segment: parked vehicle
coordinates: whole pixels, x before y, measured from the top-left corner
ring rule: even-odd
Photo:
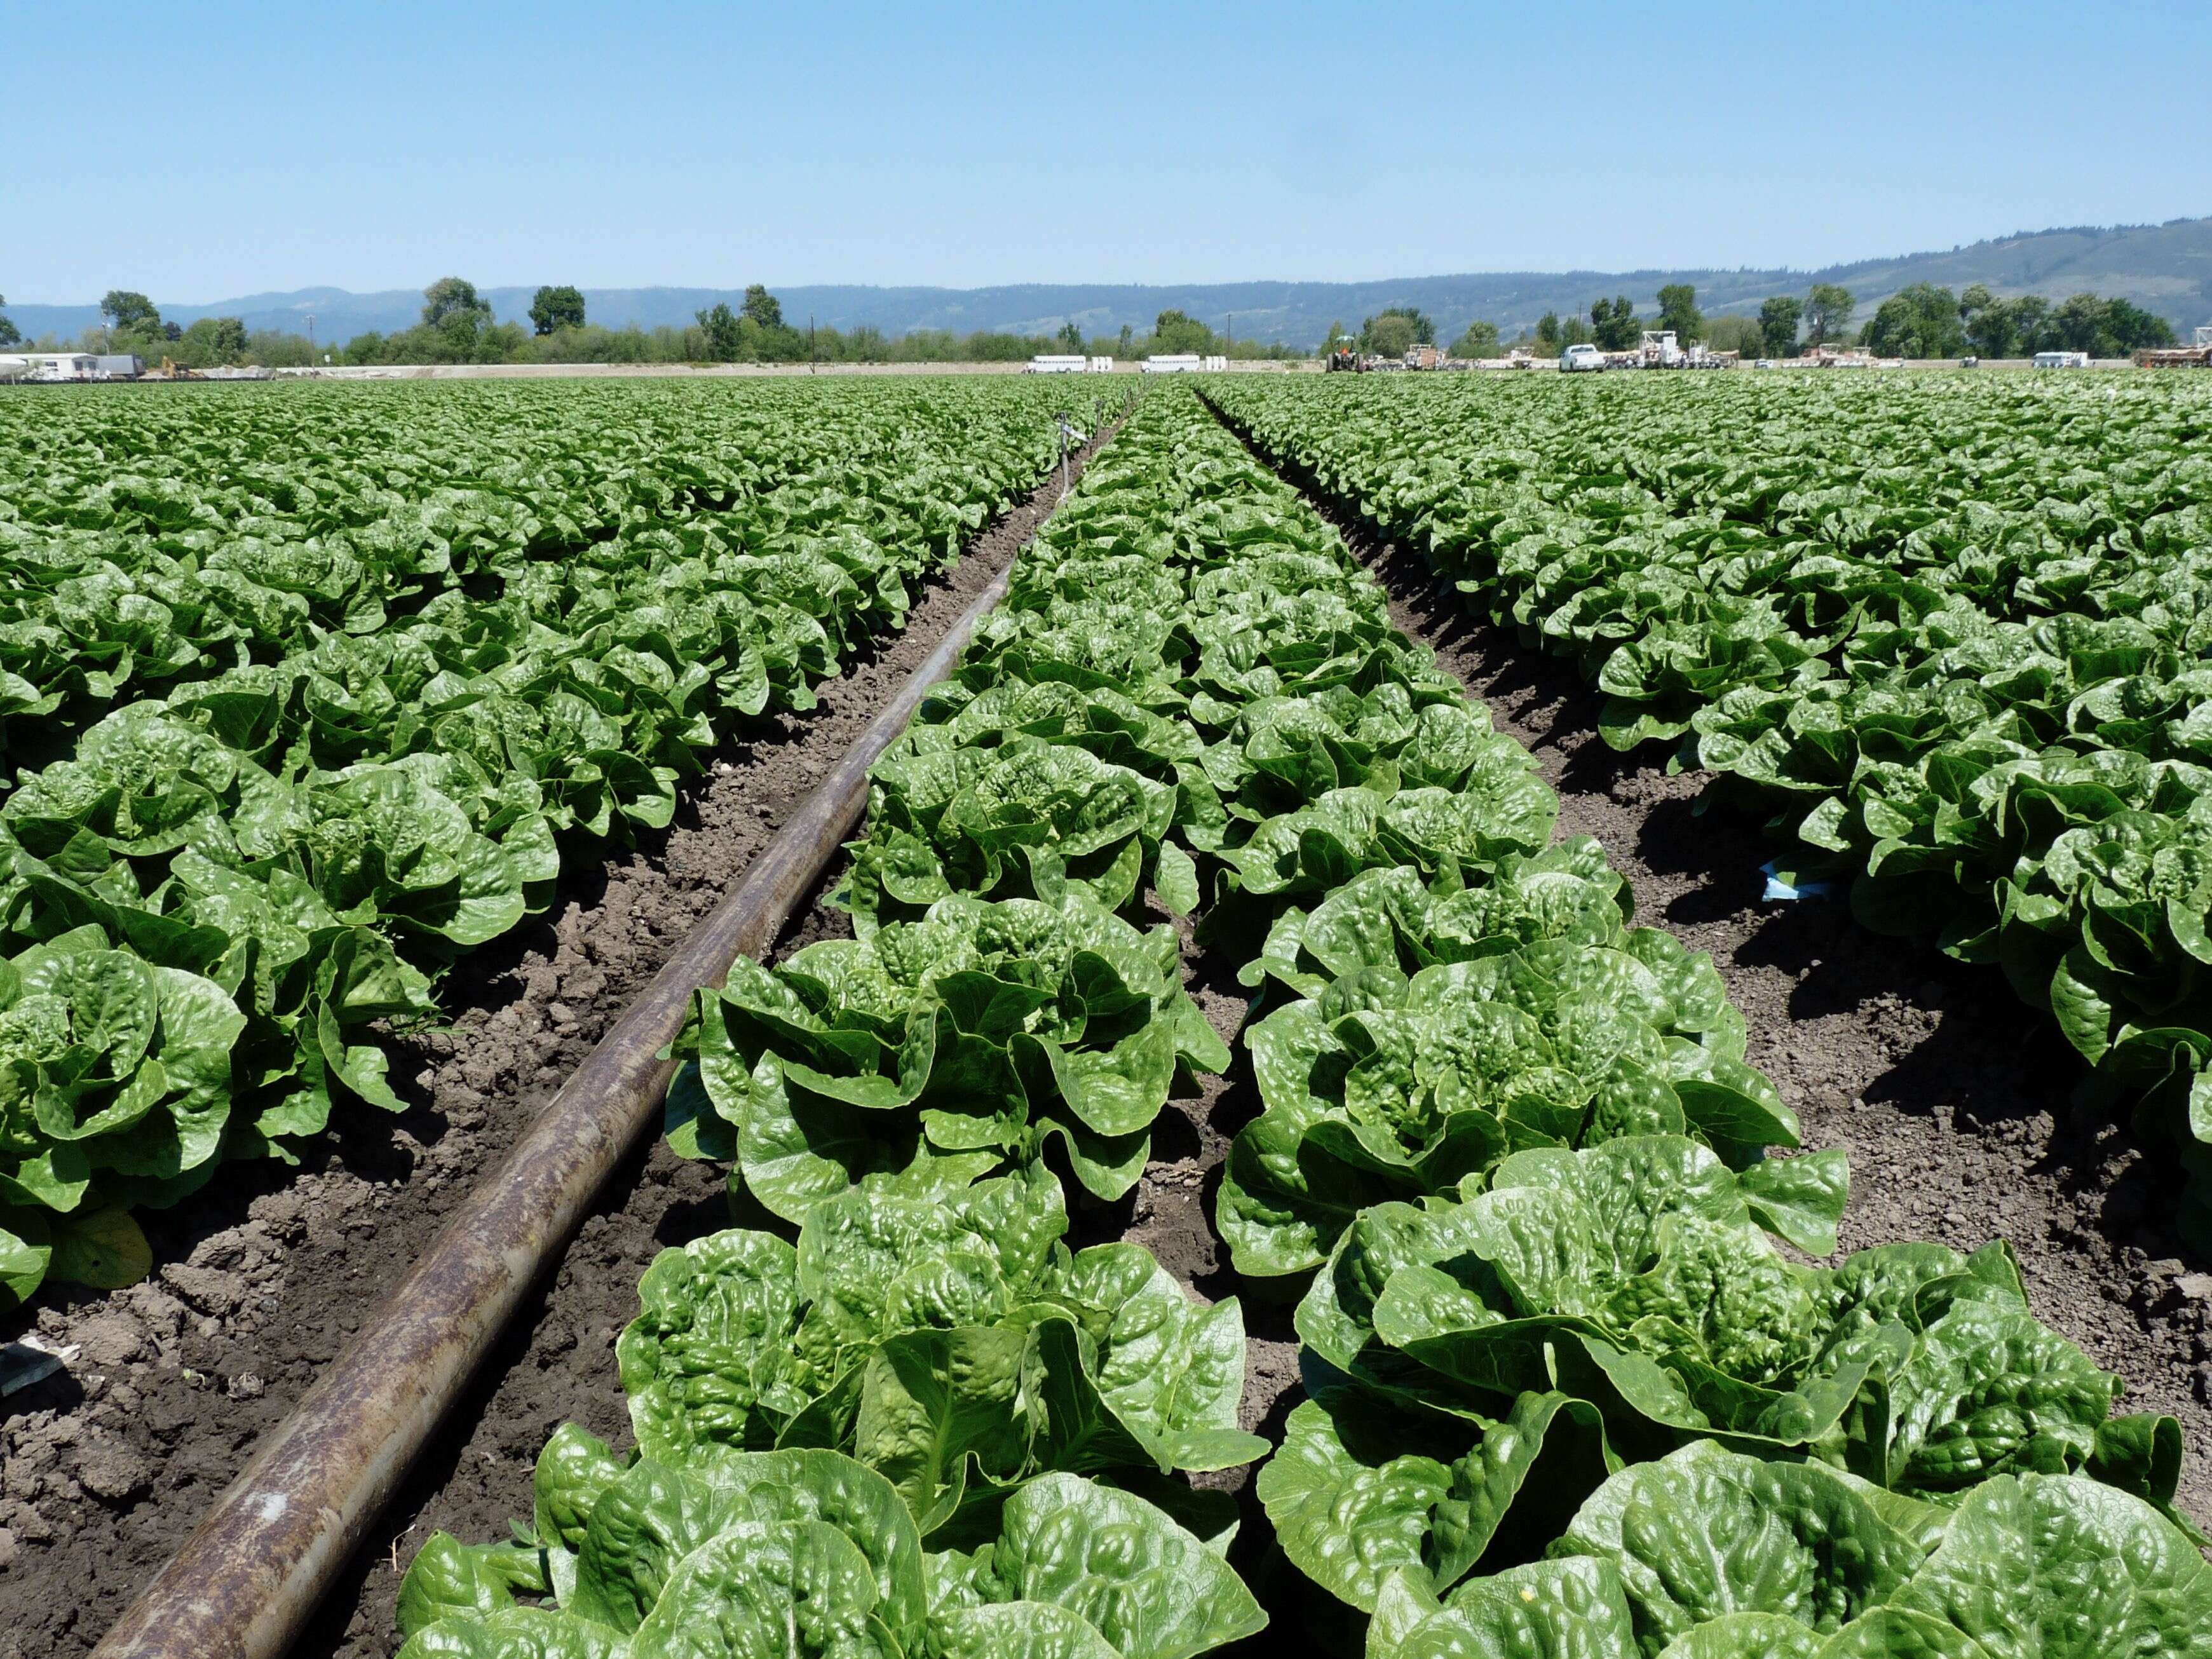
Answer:
[[[1560,355],[1559,366],[1562,373],[1585,372],[1602,372],[1607,366],[1606,356],[1594,343],[1578,343],[1566,347]]]

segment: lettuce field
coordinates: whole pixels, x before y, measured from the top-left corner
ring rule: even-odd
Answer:
[[[289,1156],[291,1141],[324,1130],[337,1103],[400,1110],[368,1026],[434,1018],[431,977],[454,951],[484,945],[518,925],[562,872],[563,851],[672,819],[678,789],[738,719],[805,707],[859,635],[902,618],[909,581],[943,562],[1055,453],[1041,396],[957,386],[927,401],[894,387],[831,398],[761,397],[702,412],[623,390],[350,399],[302,395],[272,412],[251,398],[182,402],[151,418],[143,398],[11,406],[0,701],[15,774],[0,811],[7,915],[17,945],[1,978],[8,1138],[0,1179],[0,1277],[20,1297],[54,1270],[97,1284],[141,1255],[127,1207],[169,1202],[211,1180],[225,1158]]]
[[[0,1610],[31,1651],[84,1651],[341,1340],[464,1188],[782,814],[981,567],[1011,561],[1008,592],[872,773],[866,817],[782,948],[696,992],[659,1123],[297,1650],[435,1659],[1188,1659],[1212,1652],[1651,1659],[2167,1655],[2212,1652],[2203,1445],[2212,1281],[2212,690],[2198,594],[2212,572],[2212,398],[2178,380],[1929,376],[1213,376],[1134,394],[1015,380],[248,388],[0,401],[4,918],[0,1254],[17,1328],[77,1343],[76,1382],[9,1396]],[[1771,860],[1772,917],[1908,987],[1940,972],[2047,1076],[1991,1133],[2024,1171],[1995,1237],[1965,1191],[1920,1218],[1832,1139],[1823,1090],[1855,1089],[1855,1146],[1925,1134],[1753,988],[1772,939],[1701,950],[1694,904],[1638,909],[1648,851],[1582,834],[1592,755],[1713,826],[1685,888],[1726,891]],[[1565,768],[1532,750],[1462,671],[1478,629],[1498,671],[1588,682],[1592,744]],[[1866,1012],[1900,1077],[1937,1043]],[[1057,501],[1060,415],[1089,442],[1073,490]],[[94,1584],[81,1620],[55,1612],[64,1573]]]

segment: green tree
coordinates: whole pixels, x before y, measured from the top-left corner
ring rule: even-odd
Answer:
[[[2123,356],[2136,350],[2173,343],[2174,334],[2168,322],[2121,297],[2106,298],[2087,292],[2072,295],[2053,308],[2037,296],[2026,296],[2013,304],[2022,308],[2012,319],[2021,337],[2018,349],[2024,352],[2051,349],[2082,351],[2099,356]],[[2026,308],[2032,300],[2036,309],[2032,317]]]
[[[573,285],[540,286],[536,292],[528,313],[535,334],[547,336],[560,328],[580,329],[586,325],[586,305],[581,292]]]
[[[246,360],[249,337],[243,321],[239,318],[211,317],[199,319],[183,330],[173,354],[178,362],[195,368],[221,364],[235,364]]]
[[[1126,323],[1120,327],[1116,349],[1119,356],[1127,359],[1132,353],[1133,335],[1132,325]]]
[[[1213,349],[1214,336],[1206,325],[1190,318],[1180,309],[1168,309],[1158,313],[1153,333],[1157,355],[1204,355]]]
[[[491,315],[491,307],[479,297],[472,283],[456,276],[440,278],[425,289],[422,319],[425,325],[436,328],[455,319],[488,322]]]
[[[743,343],[742,319],[724,302],[717,302],[713,307],[696,313],[696,321],[706,337],[708,356],[713,361],[732,362],[738,358]]]
[[[1631,301],[1624,295],[1608,301],[1601,297],[1591,307],[1590,325],[1592,339],[1601,349],[1609,351],[1624,351],[1636,346],[1640,326]]]
[[[1759,316],[1764,355],[1770,358],[1780,358],[1796,356],[1798,325],[1803,312],[1803,304],[1793,296],[1779,295],[1768,298],[1762,305]]]
[[[1055,338],[1069,355],[1081,354],[1085,349],[1084,337],[1079,325],[1071,319],[1061,326]]]
[[[1401,318],[1411,325],[1410,343],[1434,344],[1437,340],[1433,321],[1418,308],[1406,306],[1393,306],[1385,308],[1375,317],[1368,319],[1365,327],[1371,328],[1375,323],[1384,318]]]
[[[1535,325],[1534,337],[1537,345],[1547,353],[1555,353],[1562,347],[1561,322],[1556,313],[1548,310],[1540,319]]]
[[[1814,283],[1810,289],[1802,313],[1809,343],[1816,347],[1840,337],[1848,327],[1856,303],[1849,291],[1838,284]]]
[[[1356,343],[1355,337],[1347,331],[1340,320],[1332,320],[1327,335],[1321,349],[1322,355],[1326,356]]]
[[[2106,301],[2106,335],[2114,355],[2125,355],[2139,349],[2172,346],[2176,341],[2174,331],[2166,319],[2143,310],[2124,298],[2115,297]]]
[[[755,283],[745,288],[741,306],[742,316],[763,330],[779,329],[784,325],[780,301],[768,291],[763,284]]]
[[[12,346],[20,343],[22,337],[16,326],[4,313],[6,302],[3,295],[0,297],[0,347]]]
[[[100,303],[100,310],[110,328],[118,333],[159,334],[163,324],[156,307],[144,294],[125,290],[109,290]]]
[[[1361,340],[1364,349],[1386,357],[1401,357],[1416,342],[1415,325],[1412,319],[1395,309],[1366,319],[1363,325]]]
[[[2018,355],[2030,356],[2045,348],[2051,338],[2051,304],[2043,295],[2023,295],[2004,303],[2006,317],[2012,329],[2012,343],[2008,351],[1995,354],[2002,356]]]
[[[237,345],[237,359],[270,367],[301,367],[316,361],[317,349],[305,335],[283,331],[266,330],[252,331]],[[238,319],[216,319],[220,321],[234,321]]]
[[[1868,329],[1864,343],[1879,355],[1924,359],[1942,358],[1958,355],[1966,337],[1960,319],[1960,301],[1949,289],[1924,283],[1911,285],[1883,301]]]
[[[2107,316],[2107,304],[2094,294],[2083,292],[2070,295],[2051,311],[2047,331],[2059,349],[2094,353],[2099,350]]]
[[[1756,357],[1765,355],[1765,334],[1759,318],[1746,315],[1726,314],[1709,319],[1706,329],[1705,343],[1716,352],[1734,351],[1745,357]]]
[[[504,353],[492,342],[493,314],[491,306],[479,296],[472,283],[457,276],[442,277],[425,289],[422,326],[399,337],[404,361],[462,363],[495,360]]]
[[[1685,283],[1662,285],[1657,295],[1659,311],[1656,328],[1674,331],[1680,343],[1689,344],[1705,337],[1705,319],[1695,302],[1695,286]]]
[[[1501,350],[1499,330],[1494,322],[1476,320],[1471,322],[1450,349],[1450,356],[1462,359],[1491,358],[1498,356]]]
[[[1591,343],[1593,337],[1591,325],[1580,316],[1570,316],[1559,324],[1559,344],[1563,347],[1577,343]]]
[[[1966,289],[1960,296],[1959,306],[1962,331],[1978,356],[2002,359],[2014,356],[2018,347],[2021,319],[2014,304],[1997,297],[1985,284],[1977,283]]]

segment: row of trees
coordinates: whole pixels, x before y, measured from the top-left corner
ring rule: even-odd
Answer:
[[[801,329],[786,320],[779,300],[761,283],[747,287],[737,308],[718,302],[685,327],[608,329],[589,322],[584,295],[572,284],[540,286],[529,308],[530,327],[495,321],[492,307],[467,279],[448,276],[426,288],[419,324],[390,335],[373,331],[324,349],[297,332],[249,330],[239,317],[203,318],[185,327],[164,319],[145,294],[111,289],[100,301],[101,325],[83,336],[82,349],[163,357],[195,368],[251,362],[281,368],[325,360],[351,364],[541,362],[1019,361],[1052,350],[1128,358],[1182,353],[1262,359],[1304,356],[1286,345],[1233,339],[1178,309],[1159,312],[1150,334],[1085,335],[1072,319],[1053,336],[920,330],[892,340],[876,327]],[[1690,283],[1662,286],[1651,326],[1750,356],[1786,357],[1822,344],[1858,343],[1883,356],[2010,357],[2059,349],[2110,357],[2173,343],[2171,325],[2125,300],[2081,293],[2056,303],[2034,295],[2002,299],[1978,283],[1963,292],[1919,283],[1885,300],[1858,337],[1850,332],[1856,301],[1844,287],[1818,283],[1804,296],[1770,296],[1755,316],[1704,316]],[[1626,295],[1594,301],[1588,319],[1549,312],[1511,343],[1549,355],[1583,341],[1610,351],[1632,349],[1646,325]],[[1391,357],[1437,339],[1434,321],[1415,307],[1398,306],[1364,318],[1356,335],[1333,321],[1323,351],[1346,346]],[[1449,348],[1455,358],[1493,357],[1504,349],[1497,325],[1477,319]],[[0,299],[0,349],[22,343]]]
[[[758,283],[747,287],[736,307],[724,301],[698,311],[689,326],[610,329],[590,323],[582,292],[570,285],[540,287],[529,309],[531,329],[495,321],[491,307],[465,278],[446,277],[426,289],[421,324],[393,335],[366,334],[331,350],[333,360],[354,365],[430,362],[1015,362],[1054,350],[1127,356],[1178,352],[1252,356],[1295,355],[1289,347],[1231,341],[1178,310],[1161,312],[1151,333],[1139,337],[1126,325],[1115,336],[1086,337],[1071,319],[1054,336],[919,330],[894,339],[871,325],[844,330],[799,325],[787,318],[778,298]]]
[[[1756,316],[1704,317],[1690,284],[1670,284],[1658,289],[1658,314],[1647,325],[1625,295],[1594,301],[1588,323],[1548,313],[1517,343],[1549,354],[1585,340],[1609,351],[1631,349],[1644,327],[1672,330],[1684,343],[1704,340],[1714,349],[1780,359],[1827,344],[1858,343],[1881,356],[1931,359],[1974,353],[1987,357],[2023,356],[2042,350],[2069,349],[2111,357],[2173,343],[2170,324],[2125,300],[2081,293],[2056,303],[2035,295],[2002,299],[1978,283],[1960,295],[1931,284],[1916,284],[1886,300],[1858,335],[1850,330],[1857,304],[1850,291],[1838,284],[1815,283],[1806,296],[1777,295],[1765,299]]]
[[[283,331],[250,330],[240,317],[204,317],[187,325],[163,319],[155,305],[143,292],[113,289],[104,295],[100,304],[101,324],[86,331],[78,343],[81,349],[104,353],[130,354],[150,360],[167,358],[186,368],[204,368],[250,362],[275,366],[300,366],[313,361],[313,344],[304,336]]]
[[[1646,322],[1625,295],[1594,301],[1588,321],[1548,312],[1515,343],[1550,354],[1585,341],[1610,352],[1633,349],[1645,327],[1674,331],[1682,344],[1703,342],[1717,350],[1734,350],[1753,356],[1796,356],[1801,343],[1815,347],[1844,338],[1856,305],[1847,289],[1833,284],[1814,284],[1805,299],[1777,295],[1765,301],[1757,318],[1731,315],[1707,318],[1698,307],[1693,284],[1668,284],[1659,289],[1657,315]]]
[[[2168,322],[2124,299],[2081,292],[2055,304],[2033,294],[2003,300],[1979,283],[1954,295],[1948,289],[1921,283],[1883,301],[1865,331],[1863,343],[1881,355],[1921,358],[1950,357],[1968,350],[1988,358],[2021,356],[2047,350],[2080,351],[2106,358],[2173,343],[2174,333]]]
[[[1390,307],[1364,319],[1356,335],[1347,331],[1340,321],[1333,321],[1321,349],[1323,356],[1349,347],[1386,357],[1401,357],[1414,344],[1436,344],[1437,337],[1433,321],[1416,307]],[[1448,355],[1462,359],[1496,356],[1501,349],[1497,325],[1480,319],[1471,323],[1450,345]],[[1279,349],[1267,355],[1284,355]]]

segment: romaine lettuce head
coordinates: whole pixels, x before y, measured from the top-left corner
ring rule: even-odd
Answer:
[[[929,1553],[897,1493],[879,1474],[833,1451],[784,1449],[724,1458],[700,1474],[648,1459],[597,1472],[590,1486],[568,1486],[563,1529],[528,1546],[467,1547],[440,1532],[417,1554],[401,1588],[399,1608],[406,1659],[489,1655],[554,1659],[638,1659],[644,1655],[726,1659],[769,1653],[903,1659],[906,1655],[1068,1654],[1121,1659],[1188,1659],[1260,1630],[1267,1619],[1235,1574],[1210,1547],[1141,1498],[1068,1474],[1043,1474],[1006,1493],[988,1532],[971,1550]],[[548,1468],[540,1462],[541,1516]]]
[[[794,1222],[868,1175],[897,1175],[916,1189],[957,1182],[1040,1152],[1048,1136],[1062,1138],[1076,1176],[1101,1197],[1119,1197],[1140,1171],[1150,1131],[1179,1073],[1222,1070],[1229,1053],[1182,986],[1176,936],[1165,924],[1141,933],[1073,885],[1049,901],[943,896],[915,921],[890,923],[860,939],[816,943],[772,971],[739,962],[720,993],[702,993],[682,1049],[697,1052],[705,1096],[725,1128],[686,1123],[684,1150],[734,1155],[744,1186],[773,1212]]]
[[[810,1211],[795,1250],[769,1235],[732,1231],[661,1255],[640,1287],[645,1311],[623,1334],[617,1350],[639,1443],[647,1455],[698,1467],[724,1455],[777,1445],[816,1444],[849,1451],[890,1477],[927,1530],[935,1531],[1039,1469],[1211,1470],[1249,1462],[1266,1446],[1237,1428],[1243,1376],[1243,1327],[1234,1299],[1200,1307],[1138,1245],[1108,1243],[1071,1254],[1060,1241],[1067,1224],[1056,1182],[1033,1164],[1024,1173],[924,1196],[876,1177]]]
[[[1252,973],[1306,993],[1261,1020],[1246,1036],[1266,1111],[1237,1134],[1218,1204],[1218,1222],[1243,1271],[1282,1274],[1316,1265],[1365,1205],[1450,1192],[1516,1149],[1592,1147],[1621,1136],[1692,1135],[1745,1170],[1761,1170],[1764,1149],[1797,1144],[1797,1121],[1769,1081],[1740,1060],[1741,1033],[1711,962],[1653,929],[1626,930],[1608,888],[1551,855],[1516,866],[1499,884],[1433,896],[1408,869],[1364,872],[1306,915],[1285,914]],[[1750,1197],[1765,1224],[1808,1249],[1830,1249],[1844,1194],[1841,1160],[1824,1152],[1753,1177]],[[1470,939],[1473,929],[1494,924],[1503,931]]]

